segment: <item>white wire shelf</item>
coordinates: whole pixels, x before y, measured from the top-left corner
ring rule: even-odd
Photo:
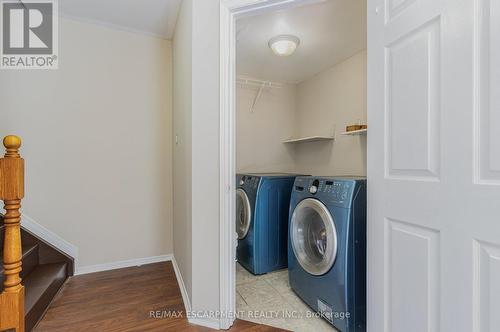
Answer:
[[[292,138],[283,141],[284,144],[295,144],[300,143],[315,142],[319,142],[323,141],[324,142],[328,141],[332,141],[336,138],[329,136],[308,136],[310,137]]]

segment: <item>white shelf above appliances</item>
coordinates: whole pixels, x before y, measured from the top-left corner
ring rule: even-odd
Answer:
[[[312,142],[322,142],[333,141],[335,138],[331,136],[308,136],[310,137],[292,138],[283,141],[284,144],[294,144]]]

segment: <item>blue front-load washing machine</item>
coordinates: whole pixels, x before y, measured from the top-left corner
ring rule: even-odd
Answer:
[[[240,264],[253,274],[263,274],[287,267],[288,214],[291,192],[296,175],[272,173],[270,174],[238,174],[236,179],[237,183],[236,198],[236,228],[238,235],[237,257]]]
[[[303,301],[320,314],[339,330],[343,332],[366,331],[366,179],[349,177],[316,178],[312,177],[297,177],[294,184],[290,205],[288,268],[291,288]]]

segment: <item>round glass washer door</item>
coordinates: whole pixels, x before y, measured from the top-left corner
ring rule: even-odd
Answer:
[[[290,225],[290,233],[292,246],[294,254],[302,268],[310,274],[319,276],[328,272],[334,264],[337,253],[337,232],[333,218],[325,205],[321,202],[315,199],[308,198],[300,202],[294,210]]]
[[[250,207],[250,202],[246,193],[243,189],[236,189],[236,230],[238,235],[238,239],[244,239],[248,232],[250,225],[252,214],[251,205]]]

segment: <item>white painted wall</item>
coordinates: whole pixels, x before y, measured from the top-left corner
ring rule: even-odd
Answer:
[[[2,135],[13,133],[20,135],[24,142],[21,152],[26,161],[26,194],[22,211],[48,229],[79,248],[79,265],[84,266],[172,253],[172,219],[171,66],[171,42],[162,39],[61,19],[60,24],[60,69],[53,71],[3,71],[0,75],[0,131]]]
[[[366,175],[366,136],[347,136],[337,135],[345,131],[346,125],[355,123],[359,120],[366,124],[366,51],[361,52],[306,81],[299,83],[297,89],[297,133],[301,136],[324,135],[331,135],[335,126],[337,134],[335,142],[314,142],[297,145],[295,149],[296,163],[296,171],[300,173],[323,176],[340,175]]]
[[[193,84],[192,97],[192,154],[193,158],[192,177],[193,194],[192,198],[193,256],[193,283],[192,306],[193,310],[219,310],[219,233],[220,225],[219,208],[220,204],[219,195],[219,97],[219,64],[220,60],[219,49],[220,30],[219,13],[219,0],[195,0],[193,4],[193,34],[192,65],[193,73],[192,80]]]
[[[236,170],[241,173],[262,172],[293,172],[295,168],[295,154],[292,146],[283,144],[282,141],[294,135],[295,131],[296,109],[296,85],[287,85],[283,88],[265,89],[258,101],[253,112],[251,110],[258,88],[238,86],[236,98],[236,136]]]
[[[184,0],[181,5],[173,40],[173,131],[177,138],[177,143],[174,142],[173,174],[174,204],[174,223],[173,227],[174,237],[174,255],[177,263],[190,300],[191,302],[192,287],[192,177],[192,67],[192,0]]]
[[[201,1],[185,0],[182,5],[174,37],[174,132],[178,133],[179,142],[174,151],[175,206],[174,229],[174,255],[177,261],[194,311],[215,311],[219,309],[219,85],[219,0],[207,0]],[[218,320],[206,318],[214,326],[218,325]]]
[[[250,110],[256,91],[237,87],[237,171],[242,172],[294,172],[304,174],[331,176],[332,175],[366,175],[366,136],[343,136],[339,134],[345,131],[346,125],[361,122],[366,124],[366,52],[365,50],[297,85],[290,85],[284,89],[267,90],[260,99],[253,114]],[[335,128],[337,133],[335,141],[294,144],[282,144],[283,139],[293,136],[300,137],[322,135],[328,136],[333,134]]]

